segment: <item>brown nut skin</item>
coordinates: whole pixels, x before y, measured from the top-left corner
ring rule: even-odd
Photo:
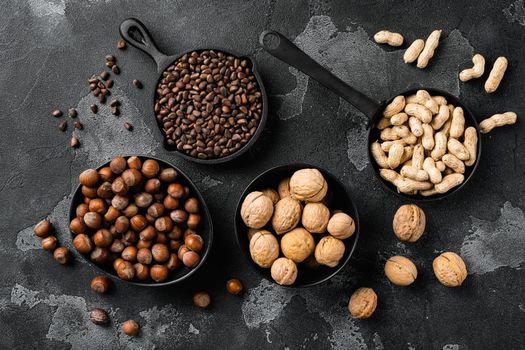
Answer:
[[[57,247],[53,253],[54,260],[63,265],[68,263],[70,259],[70,257],[69,250],[65,247]]]
[[[204,242],[201,236],[197,234],[188,234],[184,239],[184,243],[189,249],[198,253],[202,250],[204,243]]]
[[[140,170],[142,166],[142,162],[139,157],[135,156],[132,156],[127,159],[127,164],[130,169],[135,169]]]
[[[139,326],[134,320],[127,320],[127,321],[123,323],[122,328],[123,333],[129,336],[136,336],[139,332],[140,327]]]
[[[72,233],[73,232],[75,234],[81,234],[85,232],[86,230],[87,229],[83,219],[77,217],[72,220],[69,227]]]
[[[355,223],[353,219],[348,215],[342,212],[338,212],[333,215],[330,219],[327,226],[327,231],[334,237],[342,240],[350,237],[354,234],[355,230]]]
[[[57,241],[56,237],[52,236],[45,237],[47,238],[42,239],[41,244],[43,250],[51,251],[55,249],[57,244]]]
[[[144,185],[144,191],[151,194],[157,193],[160,190],[161,184],[160,180],[156,178],[152,178],[152,179],[147,180],[145,184]]]
[[[139,210],[137,206],[133,203],[131,204],[129,204],[122,212],[126,217],[131,218],[137,215]]]
[[[109,207],[105,214],[104,215],[104,221],[108,222],[109,223],[113,223],[120,215],[120,211],[113,207],[114,206],[109,206]]]
[[[173,221],[168,216],[164,216],[159,218],[155,220],[155,229],[160,232],[168,232],[172,230],[173,226]]]
[[[127,217],[123,216],[119,216],[115,221],[114,225],[117,233],[124,233],[128,231],[130,225],[130,221]]]
[[[226,282],[226,289],[228,292],[229,293],[233,295],[237,295],[241,293],[244,290],[243,285],[241,281],[237,279],[231,279]]]
[[[84,196],[88,198],[96,198],[97,194],[97,188],[95,187],[82,186],[81,191]]]
[[[290,189],[289,187],[290,177],[289,177],[280,181],[278,185],[278,189],[277,189],[280,199],[290,196]]]
[[[279,244],[277,240],[274,235],[270,232],[265,230],[261,230],[254,234],[254,235],[250,241],[249,248],[251,257],[254,262],[261,267],[265,268],[269,268],[278,257],[279,255]]]
[[[124,260],[132,262],[135,262],[136,260],[138,251],[136,247],[134,246],[128,246],[122,251],[121,256]]]
[[[136,205],[140,208],[147,208],[153,201],[153,196],[150,194],[146,192],[142,192],[140,193],[139,193],[134,196],[135,202]]]
[[[109,325],[110,321],[110,319],[108,313],[104,310],[100,308],[96,308],[92,310],[91,310],[89,314],[89,317],[92,322],[97,325],[101,326],[105,326]]]
[[[202,292],[196,292],[193,296],[193,302],[195,306],[205,309],[206,308],[211,304],[211,297],[209,293],[204,291],[200,291]]]
[[[92,251],[94,246],[93,243],[90,238],[85,234],[81,233],[76,236],[73,240],[73,245],[78,252],[82,254],[86,254],[91,252]]]
[[[281,249],[285,257],[286,257],[292,260],[296,263],[299,263],[303,261],[310,255],[314,252],[315,244],[314,240],[312,236],[308,231],[303,228],[297,228],[289,232],[284,235],[281,240]]]
[[[167,279],[169,270],[168,269],[165,265],[161,265],[157,264],[151,267],[150,272],[150,277],[156,282],[161,282]]]
[[[92,239],[95,245],[99,247],[106,247],[110,246],[113,241],[113,237],[109,230],[105,229],[99,229],[92,237]]]
[[[271,200],[274,205],[281,199],[278,192],[272,188],[262,189],[261,191],[264,195],[271,199]]]
[[[384,268],[384,272],[387,278],[394,284],[400,286],[407,286],[413,283],[417,277],[417,269],[415,265],[412,261],[405,257],[401,256],[393,256],[387,260]]]
[[[137,185],[141,183],[142,179],[142,174],[139,170],[135,169],[126,169],[122,174],[121,176],[125,184],[129,187],[137,186]]]
[[[195,214],[191,213],[193,214],[189,214],[188,218],[186,222],[186,223],[189,228],[194,230],[197,229],[201,221],[201,217],[199,214]]]
[[[91,187],[95,186],[99,181],[100,180],[100,176],[96,169],[88,169],[84,171],[79,175],[79,181],[81,185]]]
[[[151,264],[153,257],[150,249],[146,248],[140,248],[137,253],[136,260],[140,263],[147,265]]]
[[[185,190],[183,186],[179,183],[172,183],[168,186],[167,190],[168,194],[172,197],[176,199],[178,199],[182,198],[185,194]]]
[[[164,244],[158,243],[152,246],[151,251],[154,260],[159,263],[164,263],[168,261],[170,255],[168,247]]]
[[[167,183],[170,183],[176,180],[177,176],[178,175],[176,170],[172,168],[168,168],[164,169],[160,172],[159,177],[160,181]]]
[[[157,232],[154,227],[150,225],[151,226],[148,226],[138,234],[141,240],[147,241],[151,241],[155,239],[157,235]]]
[[[114,174],[121,174],[125,170],[127,166],[127,162],[125,158],[124,158],[120,156],[113,158],[110,162],[109,167]]]
[[[97,195],[101,198],[108,199],[112,197],[113,195],[112,187],[110,182],[103,182],[97,189]]]
[[[349,311],[354,318],[361,319],[365,319],[370,317],[374,312],[377,306],[377,295],[372,288],[358,288],[352,295],[349,301],[348,308]]]
[[[123,243],[118,239],[115,239],[112,243],[109,249],[110,251],[110,252],[119,254],[123,251],[125,247]]]
[[[334,267],[338,265],[340,260],[343,256],[345,251],[345,245],[341,240],[329,235],[322,238],[318,243],[315,249],[315,257],[318,263],[331,267]]]
[[[76,216],[79,218],[83,218],[83,217],[89,210],[88,204],[82,203],[78,205],[76,209]]]
[[[409,242],[416,242],[421,237],[425,230],[426,222],[426,216],[422,209],[413,204],[408,204],[400,207],[396,212],[393,221],[393,229],[395,234],[399,240]]]
[[[146,218],[142,215],[139,214],[134,216],[130,219],[130,225],[132,230],[138,232],[139,232],[146,228],[148,224]]]
[[[274,208],[271,199],[265,196],[262,192],[254,191],[247,195],[242,204],[240,213],[243,220],[246,225],[250,228],[261,228],[266,225],[272,216]]]
[[[83,219],[86,226],[92,229],[99,229],[102,223],[102,217],[97,213],[93,212],[90,212],[86,213]]]
[[[143,163],[141,171],[144,176],[148,178],[152,178],[156,176],[159,172],[160,171],[160,167],[157,161],[152,159],[148,159]]]
[[[118,277],[124,280],[132,280],[135,276],[135,270],[133,265],[128,261],[123,260],[123,261],[118,264],[117,267],[117,273]]]
[[[272,226],[274,230],[277,234],[282,234],[286,232],[290,231],[296,227],[301,217],[302,208],[300,202],[290,197],[286,197],[281,199],[275,204],[274,209],[273,215],[271,220]]]
[[[129,203],[129,197],[125,196],[127,195],[122,195],[118,194],[114,196],[111,201],[111,205],[120,211],[120,210],[124,210],[128,207]]]
[[[192,197],[187,199],[184,204],[184,209],[189,213],[193,214],[197,214],[199,211],[199,203],[197,199]]]
[[[34,230],[35,235],[39,237],[44,238],[50,235],[53,229],[51,223],[46,219],[41,221],[35,225]]]
[[[114,175],[109,166],[100,168],[98,172],[101,180],[105,182],[112,181],[114,177]]]
[[[281,285],[292,285],[295,281],[297,277],[298,271],[297,266],[293,260],[283,257],[281,257],[274,261],[271,268],[271,275],[275,282]]]
[[[192,268],[198,265],[200,261],[200,256],[195,252],[191,250],[183,254],[182,260],[183,264],[188,267]]]
[[[434,259],[432,266],[436,277],[442,285],[449,287],[456,287],[461,285],[467,276],[467,271],[466,266],[462,258],[458,255],[452,252],[445,252],[440,255]]]
[[[323,200],[327,193],[328,185],[320,171],[312,168],[302,169],[295,172],[290,179],[289,185],[291,197],[300,201],[315,202],[319,202]]]
[[[180,264],[180,260],[179,260],[177,255],[173,253],[169,255],[171,256],[170,257],[166,264],[166,267],[170,270],[174,270],[178,268]]]
[[[176,209],[178,208],[180,203],[178,199],[173,198],[173,197],[169,195],[163,198],[163,204],[165,208],[165,209],[170,210]]]
[[[135,277],[140,280],[145,280],[151,275],[147,266],[141,263],[136,263],[132,266],[134,266],[135,272]]]
[[[107,248],[95,247],[93,251],[91,252],[90,257],[91,261],[98,264],[102,264],[108,262],[110,259],[110,253],[108,249]]]
[[[109,280],[107,277],[103,276],[97,276],[92,279],[92,280],[90,284],[90,287],[93,292],[100,293],[102,294],[107,292],[109,288]]]
[[[330,217],[330,211],[324,204],[320,203],[307,203],[303,209],[302,217],[301,221],[304,228],[312,233],[322,233],[326,231]]]

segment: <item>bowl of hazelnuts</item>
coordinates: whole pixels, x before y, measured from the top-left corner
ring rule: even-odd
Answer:
[[[306,164],[291,164],[277,167],[266,171],[253,180],[244,191],[237,206],[235,221],[236,237],[240,248],[252,266],[266,278],[283,286],[296,287],[312,286],[326,281],[338,273],[348,262],[356,246],[359,234],[359,220],[356,207],[338,179],[325,170]]]
[[[74,247],[86,261],[112,277],[142,286],[162,286],[176,283],[184,280],[194,273],[205,261],[212,245],[213,230],[210,213],[200,193],[188,177],[176,167],[162,160],[143,156],[119,156],[95,169],[87,169],[79,175],[79,185],[73,197],[70,212],[70,228]]]

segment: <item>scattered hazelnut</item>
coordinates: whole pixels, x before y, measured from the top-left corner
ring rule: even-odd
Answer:
[[[277,234],[281,234],[289,231],[295,228],[299,222],[301,215],[302,208],[300,202],[290,197],[285,197],[277,202],[275,205],[272,218],[272,226]]]
[[[338,212],[333,215],[328,222],[327,229],[330,234],[336,238],[340,239],[344,239],[348,238],[354,234],[355,230],[355,224],[353,219],[348,215],[342,212]]]
[[[464,262],[460,256],[452,252],[445,252],[440,255],[434,259],[432,266],[435,274],[440,283],[448,287],[456,287],[461,285],[467,276],[467,271],[466,266]]]
[[[93,292],[100,293],[102,294],[107,292],[109,288],[109,280],[107,277],[103,276],[97,276],[92,279],[92,280],[90,284],[90,287]]]
[[[69,261],[70,256],[69,255],[69,250],[65,247],[60,247],[56,248],[53,254],[54,260],[60,263],[61,264],[67,264]]]
[[[280,196],[279,196],[278,192],[271,188],[267,188],[260,191],[271,200],[274,205],[280,200]]]
[[[278,192],[280,199],[290,196],[290,190],[289,185],[290,179],[289,177],[280,181],[278,185]]]
[[[122,251],[121,256],[124,260],[128,261],[133,262],[136,260],[137,256],[137,248],[133,246],[128,246]]]
[[[246,225],[250,228],[262,228],[269,221],[272,216],[274,208],[271,199],[265,196],[262,192],[254,191],[247,195],[242,204],[240,213],[243,220]]]
[[[122,328],[123,333],[124,333],[129,336],[135,336],[138,334],[139,330],[139,325],[133,320],[127,320],[127,321],[123,323]]]
[[[320,203],[307,203],[303,209],[302,218],[302,224],[305,229],[312,233],[322,233],[326,231],[330,217],[330,211],[324,204]]]
[[[143,164],[141,169],[144,176],[148,178],[151,178],[157,175],[160,169],[160,167],[157,161],[152,159],[147,159]]]
[[[184,187],[179,183],[172,183],[168,186],[167,190],[168,194],[172,197],[176,199],[179,199],[183,197],[185,193]]]
[[[129,187],[137,186],[141,182],[142,178],[142,174],[139,170],[135,169],[126,169],[122,174],[121,176],[125,184]]]
[[[168,275],[168,269],[165,265],[161,265],[157,264],[151,267],[150,272],[150,277],[156,282],[161,282],[167,279]]]
[[[100,179],[100,176],[96,169],[88,169],[84,171],[79,175],[79,181],[81,185],[89,187],[92,187],[96,185]]]
[[[281,249],[285,257],[290,259],[297,263],[301,262],[314,252],[315,244],[314,240],[312,236],[308,231],[303,228],[297,228],[289,232],[284,235],[281,240]]]
[[[90,238],[86,234],[80,233],[73,240],[73,245],[78,252],[82,254],[86,254],[91,252],[93,249],[93,244]]]
[[[201,292],[196,292],[193,296],[193,301],[194,305],[200,308],[207,308],[211,303],[211,297],[209,293],[204,291],[199,291]]]
[[[255,233],[250,242],[249,248],[252,259],[255,263],[261,267],[265,268],[269,268],[278,257],[279,255],[279,244],[277,240],[274,235],[270,231],[262,230],[256,233]]]
[[[52,231],[52,226],[48,219],[47,221],[46,219],[41,221],[35,225],[34,230],[35,235],[39,237],[44,238],[50,235]]]
[[[117,273],[119,277],[120,278],[124,280],[131,280],[134,278],[135,274],[135,270],[132,264],[128,261],[123,260],[123,261],[118,264],[117,267]]]
[[[345,247],[344,243],[340,240],[334,237],[330,236],[324,236],[318,243],[315,249],[315,257],[318,263],[331,267],[334,267],[338,265],[340,260],[343,256],[345,251]]]
[[[149,276],[150,275],[149,270],[147,266],[141,263],[136,263],[132,266],[134,266],[135,272],[135,277],[140,280],[146,280]]]
[[[227,281],[226,286],[228,293],[235,295],[237,295],[243,291],[243,286],[240,280],[236,279],[231,279]]]
[[[195,252],[199,253],[202,250],[204,242],[201,236],[197,234],[191,234],[186,236],[184,240],[184,244],[190,249]]]
[[[132,156],[127,159],[127,164],[130,169],[135,169],[140,170],[142,166],[142,162],[139,157],[135,156]]]
[[[290,285],[294,283],[297,277],[298,271],[297,266],[293,260],[283,257],[281,257],[274,261],[271,267],[271,276],[278,284],[283,285]]]
[[[407,258],[400,256],[393,256],[387,260],[384,269],[385,274],[388,279],[394,284],[400,286],[407,286],[413,283],[417,277],[417,269],[413,262]]]
[[[176,170],[172,168],[165,168],[167,169],[163,169],[160,173],[159,178],[162,182],[169,183],[170,183],[176,180],[177,176],[178,175]]]
[[[178,250],[177,253],[178,258],[182,261],[184,254],[191,250],[187,246],[183,245],[181,245]]]
[[[348,308],[352,316],[358,319],[365,319],[370,317],[374,312],[377,306],[377,295],[372,288],[358,288],[352,295],[349,301]]]
[[[102,220],[100,214],[93,212],[89,212],[85,214],[83,219],[86,226],[92,229],[97,229],[101,226]]]
[[[96,308],[92,310],[91,310],[89,314],[89,317],[92,322],[97,325],[102,326],[106,326],[110,323],[110,319],[108,313],[104,310],[100,308]]]
[[[50,251],[55,249],[56,247],[57,241],[56,237],[52,236],[45,237],[47,238],[42,239],[41,244],[43,250],[45,250]]]
[[[311,168],[307,169],[302,169],[295,172],[290,179],[289,186],[291,197],[301,201],[314,202],[319,202],[323,200],[326,195],[328,188],[328,186],[323,176],[319,170]]]
[[[190,250],[184,254],[182,260],[184,265],[191,268],[197,266],[200,261],[200,256],[195,252]]]
[[[426,224],[426,217],[422,209],[413,204],[409,204],[403,205],[396,211],[393,221],[393,231],[400,241],[415,242],[421,237],[424,232]]]
[[[123,173],[127,166],[127,162],[124,157],[119,156],[112,159],[109,166],[112,172],[117,175]]]
[[[152,246],[151,251],[154,260],[159,263],[165,263],[169,258],[170,253],[166,245],[164,244],[157,243]]]

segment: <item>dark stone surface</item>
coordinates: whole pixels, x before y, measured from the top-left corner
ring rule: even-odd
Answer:
[[[0,348],[82,349],[89,348],[260,348],[481,349],[517,349],[525,347],[525,276],[522,269],[525,258],[524,175],[523,124],[498,129],[483,137],[483,153],[479,170],[464,191],[445,201],[422,205],[428,216],[428,232],[417,244],[400,244],[391,232],[391,218],[402,200],[385,190],[373,176],[365,154],[365,117],[327,90],[260,50],[256,40],[263,29],[278,29],[347,82],[380,100],[413,86],[439,87],[461,97],[481,121],[484,116],[509,110],[523,114],[525,15],[524,0],[423,2],[359,1],[197,1],[7,0],[0,11],[0,169],[0,263],[2,267],[0,290]],[[81,170],[101,164],[117,154],[147,153],[172,162],[192,176],[208,202],[214,219],[216,236],[209,264],[186,284],[160,289],[142,289],[115,282],[111,293],[100,297],[87,288],[95,272],[77,257],[71,267],[58,266],[32,235],[32,225],[47,216],[54,222],[62,245],[71,246],[67,225],[70,196]],[[151,94],[157,75],[152,59],[131,47],[122,52],[116,50],[119,23],[131,15],[144,21],[162,49],[170,54],[210,46],[228,47],[252,56],[257,62],[270,96],[270,124],[250,156],[233,163],[210,167],[191,164],[163,150],[151,109]],[[315,288],[297,290],[281,288],[264,280],[246,264],[234,242],[232,220],[239,195],[252,178],[269,167],[301,160],[322,166],[342,179],[358,206],[362,222],[362,237],[349,266],[333,280]],[[422,71],[402,63],[403,50],[381,47],[369,40],[377,30],[386,28],[402,32],[408,42],[427,35],[435,28],[443,29],[443,41],[428,69]],[[112,93],[123,101],[122,117],[111,117],[107,109],[92,117],[86,79],[103,68],[105,54],[115,53],[122,69]],[[507,56],[511,65],[499,90],[491,96],[483,93],[484,78],[464,84],[457,81],[457,71],[469,65],[474,52],[485,55],[488,70],[497,56]],[[471,273],[461,288],[447,289],[436,282],[431,269],[432,258],[445,249],[462,254]],[[395,288],[387,282],[382,273],[384,261],[393,254],[407,255],[417,264],[420,276],[410,288]],[[377,311],[369,321],[353,321],[345,308],[350,294],[359,286],[372,286],[380,297]],[[75,105],[86,130],[75,132],[83,145],[75,151],[68,147],[72,126],[62,134],[50,112],[56,108],[66,109]],[[107,329],[90,324],[86,312],[95,306],[109,309],[114,323]],[[213,307],[206,311],[196,310],[191,303],[192,292],[203,287],[213,293]],[[242,278],[249,292],[237,298],[226,294],[224,283],[229,277]],[[142,324],[141,336],[132,340],[119,332],[120,324],[130,317]],[[136,90],[131,83],[134,78],[144,82],[144,89]],[[132,134],[121,126],[126,120],[136,126]]]

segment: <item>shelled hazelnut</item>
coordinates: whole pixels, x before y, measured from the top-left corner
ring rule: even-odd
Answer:
[[[165,265],[161,265],[157,264],[151,267],[150,272],[150,277],[156,282],[161,282],[167,279],[169,270],[168,269]]]
[[[56,247],[57,241],[56,237],[52,236],[48,236],[48,237],[42,239],[41,244],[43,250],[51,251],[55,249]]]
[[[48,236],[52,233],[52,226],[49,220],[46,219],[41,221],[36,225],[35,224],[34,231],[35,235],[39,237],[44,238]]]
[[[193,301],[194,305],[200,308],[204,309],[208,307],[211,303],[211,297],[209,293],[204,291],[202,291],[194,293],[193,297]]]
[[[109,280],[107,277],[103,276],[97,276],[92,279],[92,280],[90,284],[90,287],[93,292],[100,293],[102,294],[107,292],[109,288]]]
[[[244,289],[241,281],[237,279],[231,279],[227,281],[226,286],[227,291],[231,294],[236,295],[240,294],[243,290]]]
[[[136,336],[138,333],[140,328],[136,321],[132,320],[127,320],[127,321],[123,323],[122,328],[123,333],[124,333],[129,336]]]
[[[70,258],[69,251],[66,247],[59,247],[55,249],[53,253],[54,260],[58,262],[63,265],[68,263]]]
[[[104,310],[100,308],[96,308],[92,310],[91,310],[89,314],[90,319],[94,324],[102,326],[106,326],[110,323],[110,319],[108,313]]]

